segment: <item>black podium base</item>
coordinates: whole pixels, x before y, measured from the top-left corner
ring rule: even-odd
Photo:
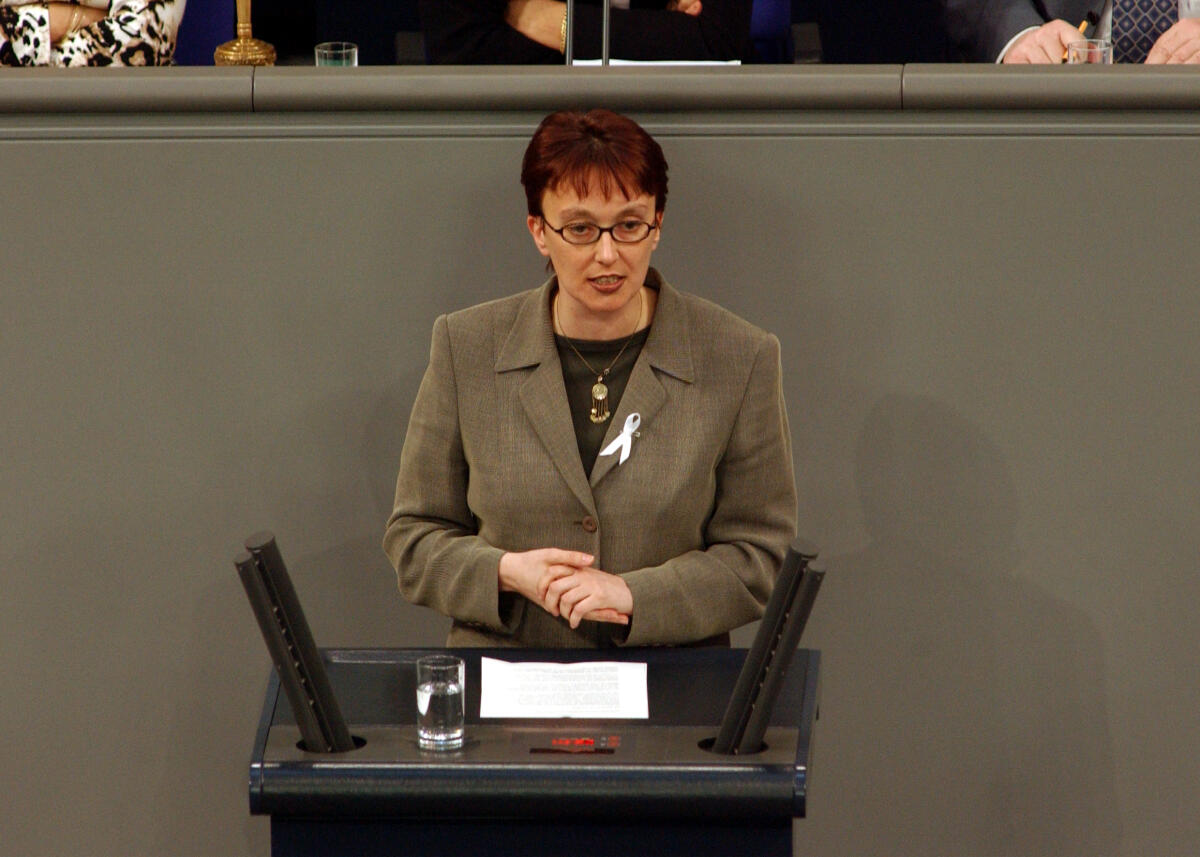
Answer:
[[[785,857],[792,854],[792,819],[767,819],[755,825],[746,821],[723,823],[685,818],[675,822],[606,820],[505,820],[501,819],[317,820],[272,817],[272,857],[398,857],[417,854],[421,857],[633,857],[640,854],[655,857],[743,857]]]

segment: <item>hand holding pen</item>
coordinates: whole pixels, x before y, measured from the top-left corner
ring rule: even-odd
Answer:
[[[1095,24],[1098,18],[1090,13],[1088,17],[1076,27],[1061,19],[1051,20],[1039,27],[1030,30],[1015,40],[1004,55],[1002,62],[1006,64],[1030,63],[1035,64],[1062,64],[1066,58],[1067,47],[1070,43],[1081,39],[1088,27]]]

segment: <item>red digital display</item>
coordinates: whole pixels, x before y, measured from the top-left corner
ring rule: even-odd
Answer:
[[[531,754],[609,755],[613,755],[621,745],[622,740],[620,735],[605,735],[601,734],[588,736],[579,735],[557,736],[547,736],[545,745],[528,747]]]

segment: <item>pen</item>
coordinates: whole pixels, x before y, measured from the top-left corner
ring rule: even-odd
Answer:
[[[1077,28],[1080,34],[1084,34],[1090,22],[1090,16],[1079,24]],[[1062,57],[1062,61],[1065,62],[1068,57],[1068,50],[1065,48]]]

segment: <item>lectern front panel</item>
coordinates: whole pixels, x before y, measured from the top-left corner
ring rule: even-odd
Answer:
[[[746,653],[738,649],[650,649],[601,651],[457,650],[467,663],[466,740],[460,751],[423,751],[416,742],[415,661],[424,651],[339,650],[327,653],[330,679],[360,748],[343,754],[306,753],[285,698],[271,685],[251,768],[251,811],[289,817],[419,818],[662,819],[789,819],[803,815],[812,724],[816,711],[818,653],[801,650],[792,667],[761,753],[737,756],[717,755],[708,750]],[[650,717],[645,720],[479,719],[479,660],[481,655],[526,661],[626,660],[646,662]]]

